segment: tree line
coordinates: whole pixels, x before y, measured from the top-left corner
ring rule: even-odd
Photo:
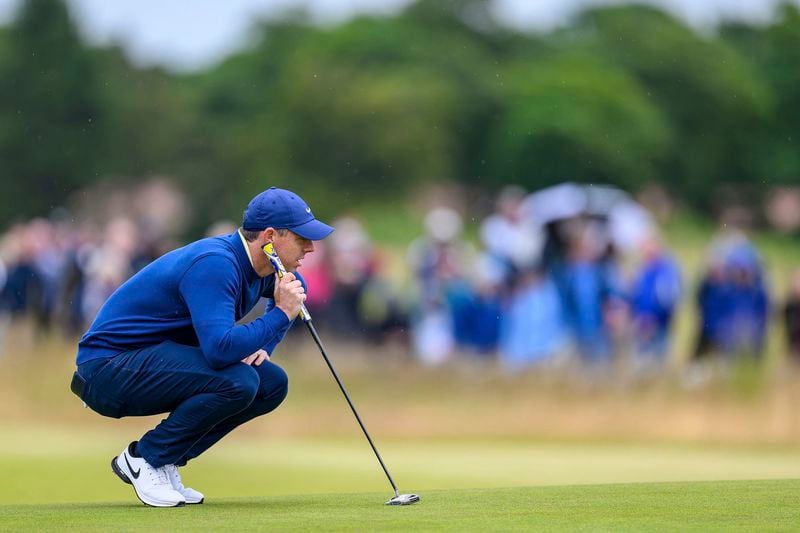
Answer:
[[[172,175],[193,200],[196,227],[221,217],[237,217],[248,198],[269,184],[291,187],[307,197],[319,215],[331,214],[354,202],[390,201],[427,182],[461,183],[478,190],[496,190],[501,184],[514,183],[533,189],[564,181],[617,184],[631,191],[658,182],[693,209],[706,212],[722,201],[752,202],[775,186],[799,183],[800,171],[800,10],[793,4],[780,5],[770,23],[725,22],[705,34],[653,6],[634,5],[590,8],[576,15],[566,26],[539,35],[512,30],[492,19],[489,0],[418,0],[391,16],[362,16],[331,26],[318,26],[302,11],[257,24],[253,45],[200,73],[184,74],[135,66],[118,46],[94,47],[84,42],[63,0],[24,0],[15,18],[0,33],[0,224],[47,213],[83,188],[101,181],[126,183],[153,174]]]

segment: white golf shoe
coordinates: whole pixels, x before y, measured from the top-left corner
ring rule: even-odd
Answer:
[[[167,467],[154,468],[141,457],[133,457],[130,452],[131,446],[125,448],[120,455],[111,460],[111,466],[114,473],[127,483],[132,485],[137,496],[144,504],[155,507],[173,507],[185,505],[186,500],[182,494],[174,489],[167,472]]]
[[[175,465],[166,465],[164,468],[171,483],[172,488],[182,494],[187,504],[202,504],[204,501],[204,495],[198,491],[184,486],[181,479],[178,469]]]

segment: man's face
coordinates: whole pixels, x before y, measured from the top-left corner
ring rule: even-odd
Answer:
[[[289,271],[295,272],[301,265],[303,259],[306,254],[314,251],[314,245],[312,241],[303,238],[289,230],[283,236],[276,232],[273,236],[272,240],[274,247],[284,266]]]

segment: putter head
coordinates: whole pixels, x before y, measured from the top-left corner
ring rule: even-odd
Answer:
[[[387,501],[385,505],[410,505],[419,502],[420,500],[419,496],[415,494],[400,494]]]

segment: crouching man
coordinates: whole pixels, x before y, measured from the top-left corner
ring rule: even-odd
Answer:
[[[245,210],[242,227],[231,235],[200,240],[162,256],[129,279],[110,296],[79,343],[72,389],[95,412],[112,418],[170,413],[166,418],[111,460],[111,469],[123,481],[132,485],[138,498],[149,506],[168,507],[204,503],[204,494],[184,486],[177,469],[203,453],[239,425],[275,409],[287,395],[287,374],[270,360],[270,354],[283,337],[306,299],[304,280],[295,272],[305,255],[314,250],[313,242],[327,237],[334,229],[316,219],[304,201],[289,191],[272,187],[252,199]],[[288,272],[280,281],[261,248],[271,241]],[[248,324],[235,324],[253,308],[262,296],[271,299],[264,314]]]

